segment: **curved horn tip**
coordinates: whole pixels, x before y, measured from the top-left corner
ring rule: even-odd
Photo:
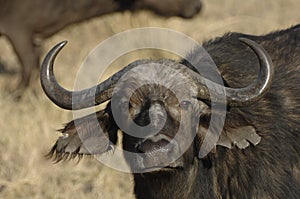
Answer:
[[[68,43],[65,39],[65,41],[60,42],[53,47],[49,52],[48,54],[51,54],[51,51],[53,54],[57,54],[60,50],[61,52],[61,49]]]
[[[54,48],[55,49],[61,50],[68,42],[67,40],[63,41],[62,41],[55,45]]]
[[[250,46],[257,46],[258,44],[254,41],[250,39],[243,37],[239,37],[238,39],[242,42]]]
[[[49,61],[49,60],[53,61],[57,55],[67,43],[66,39],[65,41],[63,41],[55,45],[46,55],[45,59],[43,61],[42,66],[47,65]]]
[[[65,41],[63,41],[55,45],[46,55],[41,65],[41,75],[42,75],[44,71],[43,69],[51,68],[53,67],[52,65],[57,55],[67,43],[66,39]]]
[[[68,42],[69,41],[66,40],[59,42],[57,45],[65,46]]]

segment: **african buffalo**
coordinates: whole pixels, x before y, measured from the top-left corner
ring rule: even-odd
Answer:
[[[261,36],[257,36],[238,33],[231,33],[204,43],[203,46],[217,65],[224,84],[214,83],[214,78],[201,75],[195,69],[193,61],[199,56],[200,50],[195,49],[180,63],[170,60],[137,60],[105,81],[92,88],[80,91],[66,91],[58,84],[53,73],[53,63],[56,56],[66,43],[60,43],[49,52],[42,65],[41,76],[42,87],[49,98],[60,107],[66,109],[80,109],[100,104],[109,101],[106,108],[96,113],[96,120],[92,120],[93,114],[69,122],[62,131],[63,136],[58,139],[48,155],[58,161],[86,154],[101,154],[109,151],[118,138],[117,134],[118,128],[123,131],[123,149],[138,154],[131,160],[125,155],[130,166],[134,171],[134,192],[137,198],[249,198],[300,198],[300,92],[299,88],[300,76],[300,25],[288,29]],[[201,153],[201,147],[209,133],[215,133],[214,129],[220,127],[220,122],[212,120],[213,106],[217,109],[214,114],[219,115],[225,114],[224,126],[221,126],[221,134],[213,148],[206,154]],[[126,130],[135,130],[134,126],[149,127],[147,132],[138,132],[135,137]],[[189,138],[190,143],[186,150],[182,151]],[[183,154],[176,159],[173,154]],[[225,109],[218,109],[221,105],[225,105]],[[114,114],[114,109],[118,110],[119,115]],[[93,143],[89,147],[82,143]],[[219,88],[225,92],[217,93]],[[204,64],[203,68],[211,66]],[[225,103],[221,98],[226,97]],[[124,119],[119,121],[119,116]]]
[[[24,2],[16,0],[0,0],[0,34],[5,35],[11,43],[19,59],[22,66],[22,76],[19,84],[18,89],[21,90],[29,85],[32,74],[33,71],[37,71],[39,67],[39,59],[38,44],[35,42],[37,38],[41,39],[49,37],[56,33],[66,26],[78,22],[94,17],[114,12],[118,12],[126,10],[149,9],[159,14],[166,16],[173,16],[175,15],[187,18],[191,17],[198,13],[201,8],[201,4],[200,0],[190,0],[186,1],[182,0],[167,0],[163,1],[155,0],[140,0],[136,1],[132,0],[87,0],[81,1],[77,0],[73,1],[67,0],[64,1],[58,0],[47,1],[43,0],[33,0]]]

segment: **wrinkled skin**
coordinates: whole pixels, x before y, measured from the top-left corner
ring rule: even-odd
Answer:
[[[83,1],[75,0],[54,0],[50,1],[40,0],[33,0],[26,2],[15,0],[0,0],[0,34],[6,36],[11,43],[18,57],[22,67],[20,82],[18,86],[19,91],[28,86],[31,80],[32,73],[37,73],[39,66],[39,48],[40,42],[38,43],[35,41],[49,37],[56,33],[66,26],[78,22],[94,17],[115,12],[127,10],[149,9],[163,16],[179,16],[189,18],[193,16],[199,12],[201,8],[201,4],[200,0],[191,0],[187,1],[179,0],[174,0],[170,2],[154,0],[140,0],[136,1],[132,0],[87,0]],[[32,81],[36,81],[36,76]]]
[[[149,60],[138,60],[133,65],[148,65],[160,63],[164,66],[172,66],[183,78],[170,78],[173,74],[164,67],[160,71],[148,69],[145,77],[145,71],[135,71],[125,83],[115,89],[116,105],[112,100],[105,109],[97,113],[97,118],[104,133],[113,145],[117,142],[116,129],[122,129],[121,125],[116,123],[117,118],[113,113],[113,109],[122,110],[122,114],[129,115],[133,121],[141,126],[150,125],[155,131],[156,125],[160,127],[162,118],[166,118],[162,129],[155,136],[151,130],[144,140],[132,136],[124,130],[123,141],[124,149],[145,154],[144,164],[133,164],[125,155],[132,169],[145,167],[150,162],[160,163],[166,158],[165,153],[177,151],[176,144],[164,151],[163,147],[170,136],[178,143],[180,151],[184,138],[188,138],[195,132],[192,142],[180,157],[173,162],[158,170],[150,170],[146,173],[134,173],[134,193],[138,199],[156,199],[165,198],[169,199],[194,198],[286,198],[297,199],[300,195],[300,181],[299,177],[300,165],[300,92],[298,84],[300,80],[300,25],[288,29],[261,36],[256,36],[237,33],[231,33],[217,39],[204,43],[203,47],[207,50],[218,67],[226,86],[238,88],[247,86],[257,78],[257,73],[260,63],[251,49],[238,41],[240,37],[248,38],[260,44],[268,53],[272,60],[275,75],[269,90],[257,102],[243,106],[236,107],[228,105],[225,122],[217,145],[204,157],[199,157],[199,151],[209,126],[211,117],[211,105],[207,100],[193,98],[197,90],[195,82],[190,81],[192,67],[186,60],[182,60],[181,64],[168,60],[153,61]],[[89,116],[78,119],[80,125],[76,128],[72,120],[62,131],[63,137],[60,137],[48,155],[58,161],[79,155],[103,153],[110,150],[107,140],[102,142],[102,147],[92,146],[97,150],[89,152],[84,151],[84,141],[77,138],[82,128],[89,133],[93,133],[90,138],[99,131]],[[140,81],[144,81],[147,77],[153,79],[157,78],[165,83],[163,87],[153,84],[142,85],[129,96],[130,91]],[[249,142],[246,147],[235,142],[240,135],[245,140]],[[147,152],[157,152],[158,159],[147,159]],[[196,59],[199,54],[195,48],[189,55],[190,60]],[[129,98],[130,105],[125,107],[123,102]],[[260,138],[258,143],[252,140],[253,136]],[[232,141],[229,145],[223,143],[225,139]],[[189,82],[187,90],[182,80]],[[182,133],[184,137],[174,138],[174,136]],[[124,124],[133,125],[126,120],[122,120]],[[165,152],[160,156],[159,151]],[[212,125],[219,125],[217,121]],[[123,113],[128,109],[128,114]],[[181,132],[179,126],[183,127]],[[182,118],[184,122],[180,124]]]

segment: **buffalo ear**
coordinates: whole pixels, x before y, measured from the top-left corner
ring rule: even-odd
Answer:
[[[217,145],[223,146],[229,148],[230,150],[233,146],[237,146],[240,149],[244,149],[248,147],[251,144],[255,146],[261,141],[261,138],[257,133],[254,127],[252,126],[242,126],[240,127],[224,129],[220,136],[219,141],[218,139]]]
[[[214,128],[214,124],[216,126],[218,125],[218,121],[214,122],[210,122],[210,117],[209,115],[203,117],[200,122],[196,138],[196,149],[198,156],[198,158],[203,160],[209,154],[214,155],[217,151],[217,146],[225,147],[231,149],[235,146],[240,149],[245,149],[251,145],[255,146],[261,141],[261,137],[257,133],[255,128],[251,125],[249,125],[240,115],[227,114],[225,123],[221,133],[216,131],[218,128]],[[210,123],[213,125],[210,129],[209,126]]]
[[[81,158],[84,155],[91,155],[102,154],[111,150],[113,145],[117,143],[117,134],[118,128],[108,110],[102,110],[98,112],[72,121],[66,124],[66,126],[61,130],[62,136],[60,136],[46,157],[51,158],[56,162],[63,160],[70,159],[77,157]]]

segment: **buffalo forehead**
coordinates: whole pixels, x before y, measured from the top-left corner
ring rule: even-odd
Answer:
[[[177,63],[167,60],[169,61],[161,62],[155,61],[148,63],[142,64],[136,67],[125,74],[123,76],[118,83],[116,87],[114,92],[129,97],[139,88],[143,88],[141,94],[146,94],[150,97],[169,97],[173,95],[169,93],[172,93],[177,97],[179,101],[188,100],[197,94],[197,86],[192,80],[187,70],[187,67]],[[151,85],[157,85],[155,86],[149,86]],[[169,90],[169,92],[166,91]]]

